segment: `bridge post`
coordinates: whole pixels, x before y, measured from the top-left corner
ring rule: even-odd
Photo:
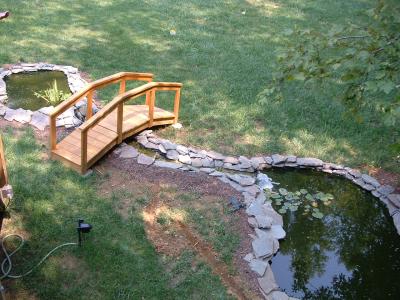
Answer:
[[[87,105],[86,116],[86,120],[87,120],[92,117],[93,111],[92,113],[93,96],[93,90],[91,90],[87,95]]]
[[[180,98],[180,94],[181,90],[179,87],[176,91],[174,102],[174,123],[177,123],[178,121],[179,114]]]
[[[117,139],[117,143],[119,144],[121,143],[123,138],[122,134],[123,126],[123,110],[124,102],[120,102],[118,105],[117,110],[117,132],[118,136]]]
[[[153,88],[150,92],[149,115],[149,127],[152,127],[153,125],[154,118],[154,114],[155,96],[155,91]]]

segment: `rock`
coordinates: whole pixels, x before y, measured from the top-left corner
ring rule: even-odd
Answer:
[[[256,214],[255,219],[258,225],[258,228],[264,228],[268,229],[271,228],[273,221],[274,220],[270,217],[263,215],[257,215]],[[277,226],[279,225],[275,225],[273,226]]]
[[[349,169],[351,170],[348,170],[348,174],[349,174],[355,178],[360,178],[362,174],[358,171],[353,169]]]
[[[266,164],[271,165],[272,165],[273,161],[272,157],[268,156],[264,157],[264,159],[266,163]]]
[[[267,268],[268,266],[269,268],[269,263],[259,259],[254,259],[250,261],[249,265],[252,271],[256,272],[259,276],[263,276],[264,275]]]
[[[277,165],[280,164],[285,163],[286,159],[287,159],[286,157],[279,154],[274,154],[270,157],[272,158],[272,163],[273,165]]]
[[[7,107],[5,106],[0,104],[0,116],[4,116],[6,113]]]
[[[246,209],[246,213],[250,216],[252,216],[263,215],[264,213],[263,205],[262,205],[258,203],[254,202],[249,205],[250,206]]]
[[[222,160],[214,160],[214,164],[216,168],[218,168],[223,167],[223,163],[224,164]]]
[[[377,189],[377,193],[378,192],[382,195],[386,196],[393,192],[395,190],[392,186],[388,185],[383,185],[381,186]]]
[[[190,165],[191,163],[191,159],[189,155],[180,155],[179,154],[178,159],[181,163],[188,164]]]
[[[286,235],[286,233],[285,231],[281,225],[272,225],[270,230],[274,238],[278,239],[276,240],[284,239]]]
[[[202,166],[207,168],[214,167],[214,161],[212,159],[208,158],[204,158],[203,160],[202,158]]]
[[[375,187],[369,184],[366,184],[362,185],[362,187],[363,189],[368,191],[372,191],[376,189]]]
[[[374,178],[366,174],[362,174],[361,178],[368,184],[373,185],[375,187],[379,187],[380,185],[378,181]]]
[[[388,199],[395,207],[400,208],[400,194],[391,194],[387,196]]]
[[[208,174],[213,172],[214,171],[216,170],[212,168],[202,168],[204,167],[200,168],[200,171]]]
[[[257,196],[255,200],[256,202],[260,204],[264,204],[264,203],[266,200],[266,196],[264,192],[262,191],[260,191],[260,192]]]
[[[264,158],[262,157],[253,157],[250,159],[251,163],[251,164],[254,169],[261,170],[264,168],[266,163]]]
[[[222,160],[222,162],[225,158],[225,156],[219,153],[212,151],[207,151],[206,155],[212,159],[217,160]]]
[[[179,158],[179,153],[175,150],[167,150],[166,157],[171,160],[178,160]]]
[[[162,168],[177,169],[178,169],[183,166],[181,165],[183,164],[179,163],[171,162],[159,161],[155,161],[154,165]]]
[[[224,176],[224,173],[217,171],[214,170],[213,172],[208,175],[215,177],[219,177]]]
[[[271,300],[289,300],[289,296],[285,293],[281,291],[274,291],[269,295]]]
[[[313,158],[309,158],[305,157],[307,158],[297,158],[297,163],[299,166],[310,167],[322,167],[323,165],[323,161],[319,159]]]
[[[252,245],[253,251],[255,255],[256,258],[267,258],[272,256],[274,252],[274,248],[273,239],[268,237],[264,237],[262,238],[258,238],[254,240],[253,239]]]
[[[18,122],[24,124],[24,123],[28,123],[31,121],[32,111],[28,110],[25,110],[21,108],[18,108],[18,109],[14,111],[13,119]]]
[[[253,177],[245,175],[233,174],[228,174],[227,176],[232,180],[238,183],[243,186],[249,186],[254,184],[255,183],[255,179]]]
[[[224,159],[224,163],[233,164],[239,164],[239,160],[237,158],[233,157],[227,157]]]
[[[160,140],[154,137],[150,137],[149,139],[148,137],[148,141],[154,144],[159,145],[160,144]]]
[[[241,170],[242,169],[247,169],[252,167],[252,163],[251,162],[247,157],[243,156],[239,156],[238,160],[239,160]]]
[[[251,203],[255,202],[255,200],[256,200],[254,196],[246,192],[243,192],[242,194],[244,198],[244,201],[248,207],[249,205],[250,207]]]
[[[161,153],[166,154],[167,152],[163,145],[161,144],[159,144],[158,147],[158,149]]]
[[[273,219],[273,225],[278,225],[283,226],[283,220],[282,216],[273,209],[270,203],[266,203],[262,206],[265,214],[267,216]]]
[[[176,150],[177,152],[178,150],[179,154],[183,155],[187,155],[189,152],[188,148],[184,146],[180,145],[177,145]]]
[[[190,164],[194,167],[202,167],[202,160],[199,158],[192,158],[191,160],[192,164]]]
[[[244,188],[240,191],[245,191],[252,195],[257,196],[257,195],[260,191],[260,188],[256,185],[250,185],[252,186],[248,186],[242,187]]]
[[[241,169],[240,165],[233,165],[230,163],[224,163],[223,166],[223,168],[237,171],[241,171]]]
[[[181,123],[176,123],[172,125],[173,128],[178,130],[184,127],[183,126]]]
[[[267,295],[271,293],[272,291],[277,290],[278,290],[279,287],[278,286],[276,283],[272,270],[270,266],[268,266],[265,272],[263,277],[257,279],[260,287],[263,292]]]
[[[249,262],[254,259],[254,257],[253,253],[248,253],[243,259],[248,262]]]
[[[30,125],[31,125],[37,128],[42,131],[48,126],[49,126],[50,121],[48,116],[38,111],[34,111],[31,118]]]
[[[296,163],[297,159],[297,157],[292,155],[288,155],[290,156],[287,156],[286,163]]]
[[[392,216],[394,224],[396,228],[398,234],[400,235],[400,213],[397,213]]]
[[[261,190],[267,189],[271,190],[273,188],[272,179],[267,176],[267,175],[262,173],[258,173],[257,176],[257,183],[259,186]]]
[[[169,150],[175,150],[177,147],[177,145],[170,142],[171,141],[166,140],[162,140],[160,144],[168,151]]]
[[[258,226],[258,224],[255,218],[253,217],[249,217],[248,220],[249,225],[253,228],[257,228]]]
[[[137,162],[140,164],[147,165],[151,165],[155,161],[154,157],[150,157],[146,155],[142,154],[141,153],[138,157]]]
[[[130,146],[126,146],[121,149],[119,157],[122,158],[134,158],[138,157],[139,153],[138,152],[134,147]]]
[[[150,139],[149,142],[144,146],[148,149],[158,150],[159,149],[159,145],[152,142],[150,142]]]

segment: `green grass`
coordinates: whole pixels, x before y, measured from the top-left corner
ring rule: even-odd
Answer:
[[[155,72],[157,80],[184,82],[180,119],[186,128],[178,134],[168,129],[163,136],[172,137],[181,142],[212,149],[226,153],[251,155],[276,152],[315,157],[352,166],[368,165],[398,172],[399,168],[398,154],[389,150],[390,145],[399,140],[399,131],[382,125],[380,118],[375,112],[363,111],[365,122],[361,124],[352,119],[343,117],[344,108],[335,98],[341,90],[339,86],[329,85],[311,89],[298,86],[286,89],[286,100],[279,103],[258,104],[257,97],[266,86],[274,69],[275,55],[285,44],[284,29],[296,26],[303,28],[329,28],[334,24],[345,24],[350,20],[360,24],[366,21],[363,13],[374,5],[375,1],[369,0],[308,1],[302,0],[248,1],[228,0],[216,2],[211,0],[191,1],[131,1],[121,0],[71,1],[22,1],[4,0],[1,7],[11,10],[12,16],[0,24],[0,63],[44,61],[61,64],[71,64],[88,73],[95,79],[123,70]],[[112,94],[107,91],[102,99],[107,102]],[[170,28],[178,33],[173,37],[169,33]]]
[[[13,259],[14,269],[12,274],[19,274],[32,267],[50,250],[61,243],[77,241],[75,223],[80,217],[93,224],[94,229],[86,238],[82,249],[74,246],[58,251],[39,268],[26,278],[6,282],[18,299],[25,298],[21,295],[34,295],[40,299],[204,299],[211,295],[216,299],[225,299],[230,298],[218,277],[212,274],[210,268],[203,264],[198,264],[195,272],[189,262],[191,256],[184,255],[176,261],[176,266],[169,272],[165,267],[165,258],[160,258],[146,236],[142,216],[143,207],[153,195],[137,195],[137,201],[132,197],[134,205],[128,210],[125,218],[118,213],[118,205],[127,192],[114,193],[100,196],[96,190],[102,182],[96,174],[86,179],[56,162],[43,159],[45,147],[36,143],[32,130],[17,131],[10,128],[6,130],[4,137],[9,173],[15,196],[12,203],[10,213],[12,222],[6,226],[8,232],[21,231],[28,242]],[[173,285],[177,276],[179,276],[179,285]]]

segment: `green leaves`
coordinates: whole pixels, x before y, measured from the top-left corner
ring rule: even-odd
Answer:
[[[278,50],[279,69],[278,74],[263,93],[268,99],[283,100],[285,86],[290,84],[294,85],[299,82],[312,82],[319,81],[318,86],[332,82],[342,85],[342,93],[338,95],[347,110],[346,115],[351,116],[356,120],[364,120],[359,112],[364,108],[375,109],[375,113],[382,114],[379,120],[388,126],[396,126],[400,121],[394,114],[393,106],[400,107],[400,103],[396,102],[396,97],[400,96],[400,31],[400,2],[396,1],[389,6],[377,4],[377,8],[365,12],[370,15],[368,24],[361,27],[357,24],[347,24],[340,26],[334,26],[326,30],[303,30],[287,28],[281,34],[296,37],[288,40],[284,48]],[[260,103],[269,104],[265,98]]]

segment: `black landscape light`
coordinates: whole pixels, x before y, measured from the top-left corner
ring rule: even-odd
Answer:
[[[83,219],[79,219],[78,221],[78,225],[77,229],[78,233],[78,245],[81,246],[82,240],[82,233],[89,233],[91,230],[93,225],[86,223],[85,224]]]

